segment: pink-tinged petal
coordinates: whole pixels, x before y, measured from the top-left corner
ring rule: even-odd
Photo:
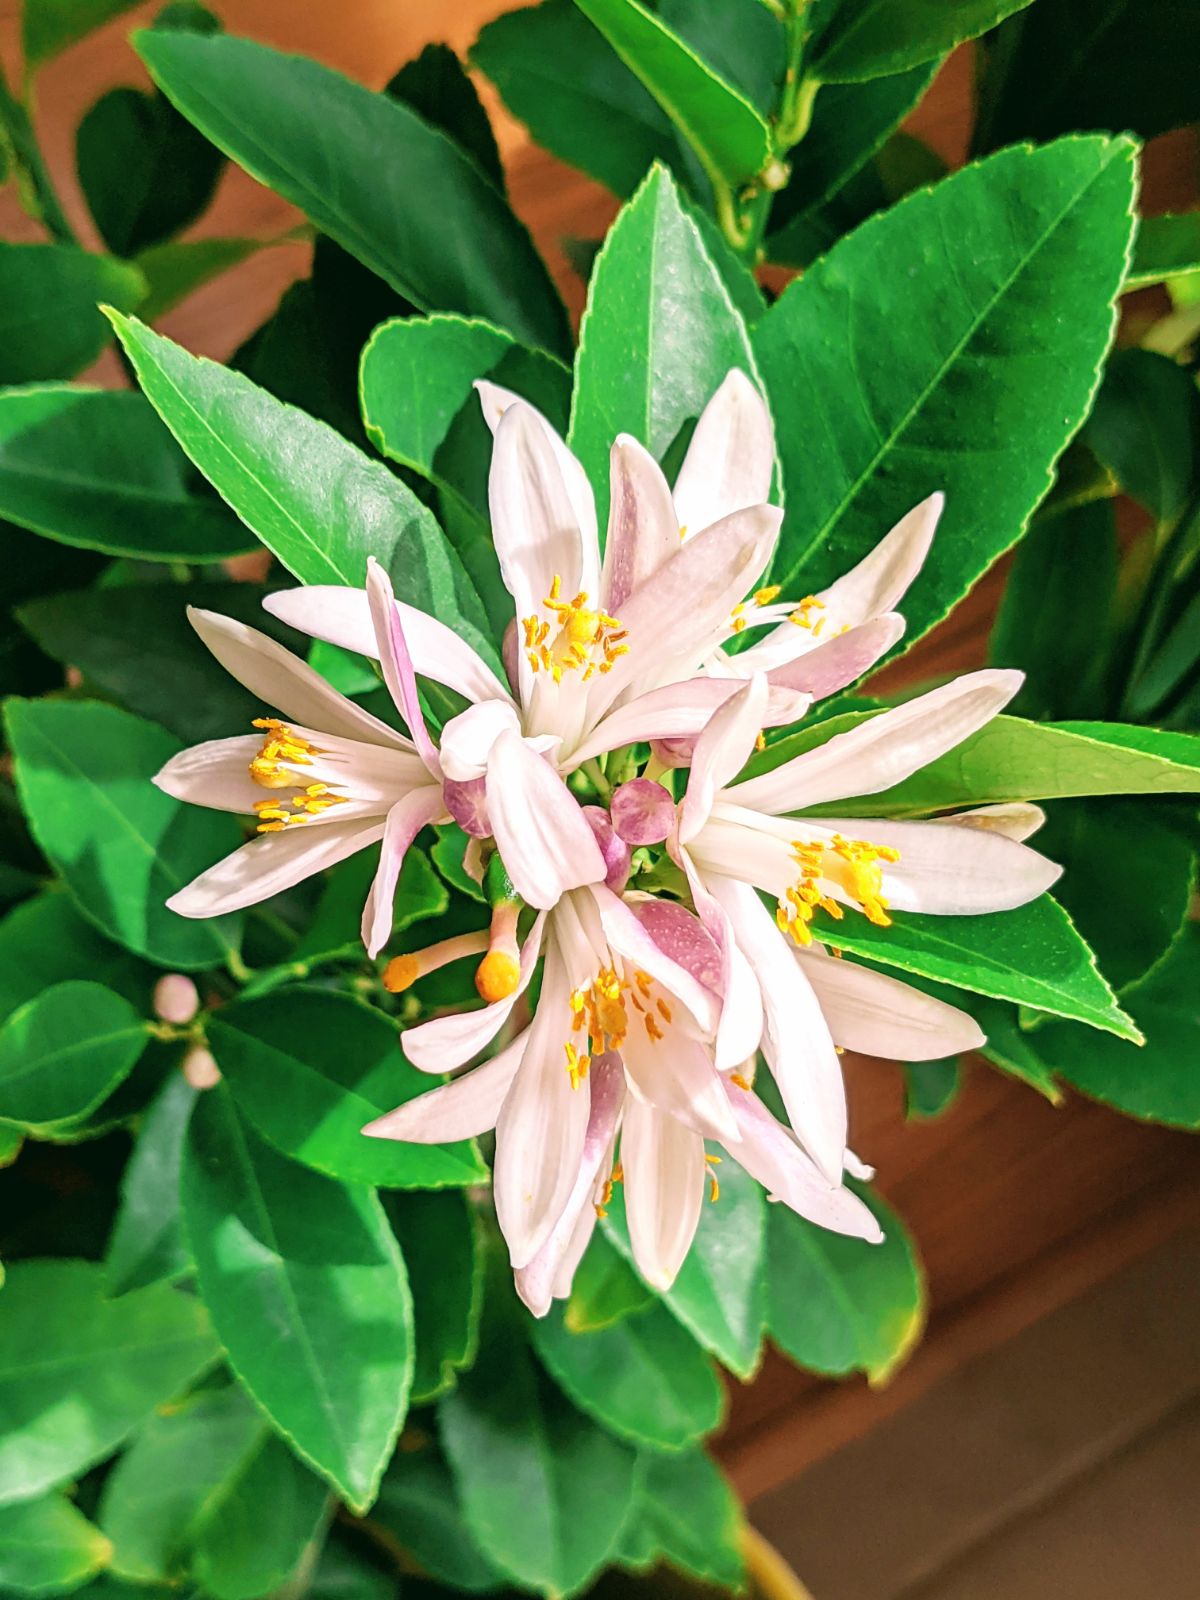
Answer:
[[[582,1161],[588,1126],[591,1094],[588,1077],[573,1082],[563,1053],[569,1015],[569,985],[557,947],[552,943],[547,953],[541,998],[529,1031],[525,1056],[497,1121],[493,1194],[499,1223],[515,1270],[527,1266],[545,1243],[568,1201]]]
[[[767,676],[773,687],[806,692],[815,700],[826,698],[860,679],[897,643],[904,633],[905,621],[898,613],[886,613],[817,645],[787,664],[771,668]],[[753,658],[754,650],[745,653],[747,658]]]
[[[564,1298],[597,1218],[591,1196],[610,1153],[625,1100],[624,1072],[619,1057],[608,1053],[593,1059],[589,1073],[589,1114],[577,1176],[562,1211],[544,1243],[530,1261],[515,1274],[518,1294],[534,1316],[545,1316],[554,1298]]]
[[[408,748],[408,741],[332,688],[321,675],[265,634],[231,618],[189,606],[187,615],[195,631],[220,664],[259,700],[282,713],[283,718],[350,739],[391,748]]]
[[[364,1126],[361,1132],[369,1137],[422,1144],[445,1143],[478,1136],[493,1129],[524,1053],[526,1037],[524,1033],[491,1060],[476,1067],[456,1079],[416,1097]]]
[[[627,702],[603,718],[564,764],[565,770],[572,770],[591,757],[638,742],[680,744],[686,758],[672,765],[688,765],[695,740],[716,711],[745,685],[742,677],[696,676],[682,682],[664,685]],[[763,725],[774,726],[799,721],[811,706],[810,694],[771,688]]]
[[[256,734],[209,741],[183,750],[169,760],[152,780],[158,788],[180,800],[214,809],[248,815],[267,793],[250,775],[249,764],[260,752],[263,737]]]
[[[773,428],[767,405],[748,377],[738,369],[732,369],[703,410],[678,475],[673,495],[677,521],[693,535],[726,515],[768,500],[775,455]]]
[[[420,1070],[436,1074],[454,1070],[476,1056],[495,1038],[529,985],[541,954],[546,918],[542,914],[535,919],[521,949],[519,983],[511,996],[476,1009],[438,1016],[401,1034],[401,1046],[408,1060]]]
[[[619,615],[627,635],[628,653],[617,658],[611,671],[592,680],[589,706],[594,720],[634,683],[656,687],[662,682],[683,679],[695,672],[728,631],[733,607],[739,604],[768,564],[776,542],[782,513],[772,506],[757,505],[730,515],[688,541],[626,600]]]
[[[431,775],[440,780],[441,770],[437,750],[429,734],[420,703],[416,677],[390,579],[386,571],[373,557],[368,557],[367,593],[377,645],[374,653],[379,659],[386,686],[409,731],[416,748]]]
[[[613,824],[619,836],[630,845],[645,846],[663,842],[673,830],[675,819],[675,801],[663,786],[648,778],[637,778],[620,785],[613,794],[610,805]]]
[[[621,1150],[627,1219],[635,1263],[647,1284],[661,1292],[671,1287],[694,1239],[704,1198],[707,1172],[703,1139],[690,1128],[633,1097],[627,1104],[621,1139]]]
[[[909,511],[862,561],[821,593],[827,629],[854,626],[894,609],[920,570],[927,556],[945,501],[944,495],[938,491]]]
[[[446,780],[443,784],[443,792],[446,808],[455,822],[473,839],[480,840],[489,837],[492,831],[486,803],[486,780],[482,777],[460,782]]]
[[[694,905],[704,927],[719,952],[722,1003],[715,1043],[715,1064],[722,1071],[738,1067],[757,1053],[765,1027],[761,992],[751,967],[739,948],[725,911],[707,890],[687,851],[676,849],[675,855],[686,874]]]
[[[985,1037],[974,1019],[963,1011],[890,976],[814,951],[798,951],[795,956],[817,997],[833,1038],[844,1048],[887,1059],[906,1061],[936,1060],[980,1047]]]
[[[591,892],[598,910],[603,934],[612,951],[659,983],[688,1009],[703,1031],[710,1032],[715,1028],[718,1011],[716,996],[683,967],[675,962],[662,950],[627,902],[601,885],[592,885]]]
[[[392,806],[387,815],[379,864],[365,903],[360,933],[369,956],[374,959],[386,943],[392,932],[395,891],[405,856],[414,839],[425,825],[445,819],[446,814],[440,787],[430,786],[411,791]]]
[[[516,732],[502,732],[493,745],[487,775],[487,805],[496,843],[507,872],[522,898],[535,907],[551,908],[566,890],[603,881],[606,874],[605,862],[579,805],[556,772],[543,757],[530,749]]]
[[[727,797],[734,803],[776,814],[798,811],[817,804],[886,790],[955,746],[996,716],[1021,687],[1023,673],[989,669],[968,674],[866,721],[765,774],[738,785]]]
[[[738,1128],[730,1112],[722,1080],[714,1065],[711,1048],[672,1024],[665,1029],[665,1037],[656,1041],[639,1026],[641,1019],[634,1015],[620,1050],[631,1089],[636,1096],[665,1115],[674,1116],[701,1136],[727,1143],[739,1139]]]
[[[375,660],[378,646],[366,589],[335,585],[314,585],[275,592],[263,600],[264,609],[284,622],[312,636]],[[417,674],[446,685],[472,701],[507,696],[507,689],[467,642],[443,622],[399,600],[397,606],[414,669]]]
[[[608,812],[599,806],[589,805],[582,808],[605,863],[606,873],[604,881],[607,887],[618,893],[625,888],[631,868],[632,852],[629,844],[616,833]]]
[[[1050,888],[1062,874],[1062,868],[1028,847],[1000,834],[975,828],[949,827],[936,822],[875,819],[858,821],[822,817],[820,826],[900,851],[900,861],[883,869],[883,893],[891,909],[946,915],[975,915],[1018,908]]]
[[[482,777],[486,773],[492,748],[500,734],[506,731],[519,732],[520,724],[517,712],[509,701],[494,699],[472,705],[448,721],[443,728],[440,743],[442,768],[445,776],[453,781],[465,782]]]
[[[275,833],[261,834],[204,872],[165,902],[170,909],[188,918],[206,918],[238,910],[260,902],[341,861],[381,839],[384,831],[383,817],[337,822],[295,824]]]
[[[752,888],[730,879],[710,878],[707,885],[728,914],[739,945],[755,972],[763,998],[765,1029],[762,1048],[778,1086],[793,1130],[829,1183],[840,1183],[846,1142],[847,1106],[839,1058],[815,993],[795,961],[790,945]]]
[[[583,540],[582,586],[594,599],[598,592],[599,577],[598,528],[594,497],[583,467],[542,412],[513,392],[486,380],[477,380],[475,386],[479,395],[484,416],[495,437],[503,416],[515,403],[537,419],[551,448],[574,512],[575,521]]]
[[[772,1198],[778,1200],[817,1226],[872,1243],[882,1243],[883,1233],[871,1210],[850,1190],[838,1184],[832,1186],[754,1094],[730,1085],[727,1092],[743,1138],[732,1153],[749,1174],[765,1187]]]
[[[615,440],[610,453],[610,509],[600,592],[605,610],[617,613],[631,594],[680,548],[680,530],[670,490],[657,462],[636,439],[624,433]]]
[[[630,896],[624,903],[649,935],[663,955],[689,973],[706,988],[720,994],[723,982],[722,954],[717,942],[701,920],[677,902],[651,897]]]
[[[985,806],[962,812],[930,819],[942,824],[961,826],[999,834],[1017,842],[1022,842],[1030,837],[1044,825],[1046,817],[1042,808],[1030,802],[1013,802]]]
[[[754,750],[766,711],[769,691],[765,676],[758,674],[747,682],[718,709],[696,743],[686,792],[679,814],[679,841],[685,846],[693,840],[708,820],[716,795],[740,772]]]

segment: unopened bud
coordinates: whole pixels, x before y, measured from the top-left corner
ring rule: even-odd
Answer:
[[[177,1025],[184,1025],[194,1018],[200,1006],[200,998],[195,983],[184,974],[170,973],[160,978],[154,987],[152,1004],[155,1015],[163,1021]]]
[[[221,1074],[216,1061],[211,1052],[205,1046],[195,1045],[186,1052],[182,1065],[182,1072],[185,1079],[193,1088],[199,1091],[213,1089],[221,1080]]]

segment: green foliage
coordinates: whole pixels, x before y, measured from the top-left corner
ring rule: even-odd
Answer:
[[[106,22],[131,8],[134,0],[26,0],[23,9],[22,43],[27,73],[31,73],[47,61]]]
[[[7,1593],[32,1596],[65,1592],[79,1587],[105,1566],[109,1555],[109,1543],[66,1497],[57,1493],[0,1508],[0,1581]]]
[[[86,1119],[132,1071],[147,1041],[146,1025],[129,1003],[100,984],[79,979],[51,986],[15,1012],[0,1031],[0,1121],[46,1136]]]
[[[426,46],[419,56],[404,65],[388,84],[387,93],[403,102],[430,124],[441,129],[467,153],[502,193],[505,187],[503,167],[492,128],[473,84],[457,55],[446,45],[434,43]]]
[[[0,383],[20,384],[75,376],[96,358],[110,337],[97,303],[104,302],[126,312],[136,307],[146,293],[146,281],[134,266],[66,245],[0,243],[0,302],[3,306],[3,342],[0,357]]]
[[[105,1268],[109,1293],[117,1296],[156,1282],[176,1280],[190,1269],[191,1257],[183,1237],[179,1211],[179,1188],[186,1131],[197,1093],[180,1074],[167,1079],[142,1121],[135,1146],[122,1177],[120,1204],[106,1252]]]
[[[412,1392],[413,1404],[424,1404],[451,1390],[457,1373],[470,1364],[476,1353],[482,1301],[482,1243],[479,1218],[469,1198],[453,1193],[384,1194],[384,1208],[404,1256],[414,1303],[415,1359]]]
[[[586,1333],[611,1327],[624,1317],[651,1304],[654,1296],[603,1233],[598,1231],[594,1234],[574,1277],[571,1293],[564,1312],[565,1325],[572,1333]]]
[[[1164,281],[1179,274],[1200,271],[1200,211],[1182,214],[1145,217],[1140,220],[1134,246],[1133,257],[1126,280],[1126,289],[1133,289]]]
[[[146,322],[155,321],[216,275],[238,264],[271,243],[283,242],[234,237],[168,241],[148,247],[139,254],[137,264],[148,286],[148,291],[139,308]]]
[[[1085,442],[1125,491],[1161,521],[1177,518],[1194,492],[1200,472],[1200,398],[1192,375],[1171,360],[1147,350],[1129,349],[1116,352],[1110,360],[1091,416],[1082,435]]]
[[[458,1593],[484,1593],[495,1590],[503,1580],[500,1572],[480,1549],[465,1521],[448,1466],[434,1449],[399,1450],[381,1484],[379,1498],[371,1513],[371,1523],[412,1554],[422,1569]]]
[[[821,82],[858,82],[901,72],[945,54],[949,49],[992,28],[1005,17],[1026,7],[1031,0],[961,0],[950,6],[935,0],[814,0],[805,70]]]
[[[657,1561],[665,1561],[704,1582],[713,1582],[740,1590],[744,1582],[744,1522],[732,1488],[709,1456],[696,1448],[676,1454],[649,1454],[642,1456],[632,1513],[621,1532],[620,1563],[642,1572]]]

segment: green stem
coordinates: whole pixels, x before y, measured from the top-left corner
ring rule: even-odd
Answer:
[[[20,201],[27,213],[43,225],[54,240],[62,244],[79,245],[79,240],[66,216],[38,145],[28,104],[14,96],[0,68],[0,137],[5,145],[16,180]]]

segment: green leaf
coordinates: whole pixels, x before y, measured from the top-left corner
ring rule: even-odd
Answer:
[[[321,1542],[328,1518],[329,1496],[324,1484],[297,1459],[285,1443],[270,1433],[243,1471],[235,1491],[218,1504],[194,1550],[193,1572],[204,1593],[218,1600],[256,1600],[263,1595],[303,1583]],[[263,1507],[269,1507],[269,1514],[264,1520]]]
[[[245,1125],[222,1086],[201,1096],[190,1124],[182,1177],[183,1216],[201,1291],[233,1368],[255,1401],[296,1450],[360,1512],[370,1505],[404,1419],[412,1370],[412,1308],[402,1259],[375,1195],[336,1183],[278,1155]]]
[[[1047,893],[1018,909],[989,915],[945,916],[900,912],[889,927],[877,927],[856,914],[836,923],[822,914],[813,932],[822,942],[887,966],[1082,1022],[1125,1039],[1138,1040],[1137,1030],[1097,968],[1094,956],[1063,909]]]
[[[503,1580],[497,1569],[480,1550],[464,1521],[451,1474],[443,1458],[433,1449],[428,1447],[415,1451],[398,1451],[385,1475],[370,1521],[414,1559],[420,1569],[460,1594],[495,1592]]]
[[[387,93],[407,105],[428,123],[444,132],[475,162],[486,177],[503,193],[505,186],[504,170],[489,119],[470,78],[454,50],[442,43],[429,43],[413,61],[405,64],[387,85]]]
[[[344,1535],[335,1524],[322,1549],[307,1587],[307,1594],[314,1600],[396,1600],[396,1576],[378,1566],[352,1530]]]
[[[218,501],[194,481],[186,459],[143,397],[126,392],[55,385],[0,393],[0,516],[61,543],[152,561],[209,561],[248,551],[255,541]]]
[[[586,468],[597,498],[601,527],[606,523],[610,446],[619,432],[629,432],[661,460],[686,426],[693,422],[733,366],[757,374],[746,332],[666,170],[655,168],[613,225],[593,270],[580,336],[569,443]]]
[[[333,429],[276,400],[241,375],[191,354],[133,320],[117,319],[118,331],[147,395],[193,461],[259,537],[302,582],[363,585],[368,555],[375,555],[390,572],[399,597],[452,625],[487,658],[495,659],[480,601],[459,561],[427,509],[389,469],[365,456]]]
[[[705,1206],[694,1242],[672,1288],[664,1293],[661,1300],[699,1343],[739,1377],[747,1381],[758,1368],[766,1309],[763,1273],[766,1227],[765,1204],[760,1187],[735,1161],[725,1156],[714,1172],[719,1185],[719,1200]],[[622,1196],[616,1193],[604,1226],[609,1237],[629,1260],[633,1260]]]
[[[531,344],[562,353],[570,347],[565,313],[540,256],[495,187],[453,141],[394,98],[374,93],[311,60],[283,54],[246,40],[142,30],[134,43],[160,89],[208,138],[255,177],[304,210],[313,222],[407,299],[425,310],[446,310],[487,317]],[[437,205],[413,205],[415,195],[437,195]]]
[[[1085,1094],[1139,1119],[1189,1129],[1200,1128],[1200,1078],[1195,1069],[1200,1042],[1200,1014],[1195,1001],[1200,988],[1200,924],[1186,923],[1166,955],[1138,981],[1122,991],[1122,998],[1147,1038],[1143,1048],[1059,1024],[1036,1028],[1029,1036],[1034,1053],[1054,1072]]]
[[[15,907],[0,922],[0,1024],[24,1003],[34,1000],[47,988],[78,977],[81,973],[144,1009],[149,1003],[153,973],[120,947],[107,941],[75,910],[67,894],[49,892]]]
[[[680,147],[670,121],[651,95],[631,73],[602,34],[570,0],[545,0],[539,5],[507,12],[485,26],[471,50],[471,62],[492,80],[512,114],[526,124],[535,141],[571,165],[585,171],[623,199],[632,194],[656,161],[681,169]]]
[[[962,1084],[962,1076],[958,1058],[903,1063],[906,1084],[905,1115],[907,1121],[920,1121],[935,1118],[943,1114],[956,1100]]]
[[[1022,139],[1045,140],[1074,129],[1127,129],[1147,139],[1200,118],[1200,89],[1191,67],[1200,51],[1200,15],[1193,6],[1148,6],[1136,0],[1098,0],[1081,10],[1074,0],[1040,0],[1027,12],[1007,22],[992,42],[983,79],[976,142],[979,148],[992,148]]]
[[[679,1322],[660,1305],[654,1305],[599,1331],[577,1334],[567,1326],[560,1306],[530,1326],[534,1350],[552,1377],[576,1405],[610,1431],[638,1446],[674,1451],[685,1448],[719,1425],[724,1409],[723,1389],[709,1360]]]
[[[1049,484],[1052,465],[1088,410],[1098,370],[1114,329],[1112,301],[1122,280],[1132,223],[1133,144],[1129,141],[1079,137],[1042,150],[1008,150],[910,197],[861,227],[792,284],[753,332],[779,438],[787,513],[771,578],[796,595],[825,586],[863,557],[902,514],[939,488],[948,502],[931,554],[904,600],[908,643],[927,631],[1020,533]]]
[[[1053,1104],[1061,1104],[1064,1097],[1053,1072],[1036,1052],[1035,1033],[1023,1031],[1018,1022],[1019,1011],[1016,1006],[1000,1001],[979,996],[969,996],[965,1006],[977,1020],[986,1035],[986,1042],[980,1052],[987,1060],[1008,1074],[1035,1089]]]
[[[23,10],[22,42],[26,70],[30,75],[48,60],[112,18],[132,8],[136,0],[26,0]]]
[[[574,1276],[564,1314],[565,1326],[573,1333],[587,1333],[611,1327],[625,1317],[650,1305],[655,1297],[602,1232],[596,1231]]]
[[[811,1224],[781,1204],[769,1208],[769,1298],[768,1329],[773,1340],[798,1364],[830,1376],[840,1376],[863,1370],[873,1385],[885,1384],[917,1343],[924,1325],[926,1293],[924,1275],[913,1244],[899,1218],[865,1187],[856,1186],[884,1228],[884,1243],[876,1245],[838,1235]]]
[[[84,1261],[43,1260],[12,1263],[3,1290],[4,1314],[0,1321],[0,1411],[6,1423],[0,1444],[0,1504],[28,1499],[102,1461],[160,1405],[174,1397],[216,1358],[217,1349],[203,1305],[162,1283],[113,1300],[106,1298],[103,1268]]]
[[[195,970],[221,962],[238,947],[241,914],[192,922],[166,910],[165,900],[242,839],[231,817],[180,803],[156,788],[151,780],[164,763],[181,748],[177,741],[156,726],[99,702],[8,701],[5,709],[9,741],[17,759],[17,791],[38,843],[62,877],[80,909],[110,937],[157,964],[179,970]]]
[[[486,901],[486,895],[481,884],[476,882],[466,871],[464,864],[466,850],[470,843],[470,838],[457,824],[451,823],[436,828],[437,841],[430,850],[431,859],[446,882],[462,894],[482,903]]]
[[[771,139],[767,124],[744,95],[697,55],[661,18],[634,0],[575,0],[579,8],[604,35],[616,53],[652,95],[686,139],[714,182],[736,187],[757,175],[771,158]]]
[[[702,1449],[694,1449],[678,1454],[644,1454],[640,1459],[641,1471],[632,1515],[622,1532],[620,1563],[641,1571],[660,1558],[703,1581],[741,1591],[745,1581],[744,1557],[745,1523],[739,1503],[719,1468]]]
[[[1186,213],[1140,218],[1134,245],[1133,257],[1124,285],[1128,291],[1159,283],[1178,275],[1200,271],[1200,210]]]
[[[126,311],[135,308],[146,293],[146,284],[136,267],[70,246],[57,244],[0,244],[0,383],[12,385],[75,376],[98,356],[111,335],[98,306],[102,302]]]
[[[27,1596],[59,1594],[78,1588],[106,1565],[110,1549],[108,1540],[63,1495],[54,1494],[19,1504],[0,1507],[0,1583],[6,1593]]]
[[[52,986],[15,1012],[0,1031],[0,1119],[29,1133],[44,1134],[82,1120],[101,1105],[132,1070],[147,1043],[147,1025],[126,1000],[97,983],[77,980]]]
[[[1113,352],[1092,412],[1081,434],[1082,440],[1115,477],[1123,490],[1161,521],[1177,517],[1194,491],[1200,466],[1200,400],[1193,375],[1167,357],[1137,348]]]
[[[811,21],[812,35],[804,63],[805,73],[823,82],[857,82],[901,72],[943,55],[953,47],[992,28],[1005,17],[1029,4],[1031,0],[958,0],[949,6],[940,0],[816,0]]]
[[[142,250],[135,261],[148,286],[147,296],[139,307],[144,321],[153,323],[211,279],[237,265],[259,251],[290,242],[286,237],[272,240],[232,237],[169,240]]]
[[[1102,500],[1069,507],[1056,515],[1040,516],[1018,547],[989,644],[989,665],[1020,668],[1026,676],[1011,710],[1032,718],[1102,710],[1106,702],[1106,671],[1114,621],[1118,558],[1115,518],[1111,501]]]
[[[139,1127],[136,1144],[122,1174],[119,1206],[104,1261],[108,1292],[115,1296],[164,1280],[172,1282],[191,1268],[191,1258],[183,1237],[179,1208],[179,1187],[186,1129],[197,1094],[180,1073],[171,1073]]]
[[[781,18],[759,0],[655,0],[654,9],[666,27],[680,37],[715,73],[740,92],[768,120],[776,113],[786,64],[786,34]]]
[[[0,1126],[0,1171],[12,1165],[20,1155],[24,1142],[24,1136],[19,1128]]]
[[[414,1305],[415,1355],[412,1403],[424,1404],[451,1390],[457,1380],[457,1373],[474,1361],[482,1299],[482,1269],[479,1221],[470,1199],[458,1193],[384,1194],[384,1208],[406,1263]]]
[[[363,906],[378,864],[378,852],[370,848],[333,870],[328,876],[324,892],[306,928],[290,955],[289,964],[295,976],[306,976],[309,969],[334,959],[350,957],[361,960],[362,948],[361,923]],[[424,852],[412,846],[406,854],[396,890],[393,935],[417,923],[444,914],[449,904],[448,892],[433,871]]]
[[[435,1188],[484,1182],[488,1174],[472,1141],[438,1146],[364,1137],[364,1125],[430,1087],[428,1076],[407,1065],[401,1054],[397,1025],[383,1013],[349,996],[314,987],[290,987],[253,1000],[235,1002],[214,1015],[209,1026],[209,1042],[236,1101],[260,1133],[280,1151],[307,1166],[345,1182],[399,1188]]]

